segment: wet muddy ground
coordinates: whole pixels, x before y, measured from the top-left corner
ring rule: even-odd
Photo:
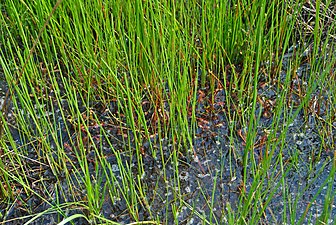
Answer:
[[[203,224],[187,205],[191,206],[202,215],[212,215],[212,222],[226,223],[229,208],[236,209],[246,202],[240,198],[244,190],[248,193],[255,181],[252,179],[255,169],[251,163],[247,169],[247,186],[242,186],[244,169],[243,165],[246,127],[242,127],[237,121],[229,121],[224,105],[226,100],[225,91],[218,89],[215,94],[213,103],[206,88],[198,92],[202,101],[198,103],[196,110],[197,124],[198,128],[193,143],[194,149],[180,149],[179,160],[179,192],[175,181],[175,166],[170,162],[174,144],[170,139],[153,136],[151,140],[157,150],[157,158],[153,158],[149,152],[142,156],[145,174],[141,177],[146,190],[153,218],[169,218],[164,224],[172,224],[172,205],[166,203],[180,195],[186,204],[181,207],[178,224]],[[335,97],[321,86],[312,95],[312,100],[322,95],[325,100],[320,102],[319,112],[306,112],[302,109],[289,125],[287,131],[279,129],[274,137],[274,151],[271,167],[273,172],[278,170],[279,174],[269,174],[271,181],[266,178],[257,184],[273,191],[264,195],[272,196],[259,224],[280,224],[294,222],[290,220],[289,214],[296,215],[291,218],[298,222],[303,214],[304,225],[309,220],[313,222],[320,216],[324,206],[327,183],[332,182],[332,190],[336,192],[336,178],[328,179],[334,158],[335,150],[328,147],[335,146],[336,121],[332,125],[333,129],[331,134],[322,140],[319,133],[323,119],[329,110],[328,99]],[[38,186],[35,190],[42,196],[54,203],[85,200],[85,192],[80,188],[83,184],[75,180],[76,172],[69,163],[69,168],[73,173],[73,187],[69,187],[68,182],[61,176],[56,178],[47,166],[41,169],[41,164],[31,161],[26,163],[31,168],[29,176],[33,181],[38,181],[43,170],[44,185],[52,195],[52,199]],[[258,95],[262,101],[258,101],[256,116],[261,115],[257,129],[256,144],[252,154],[258,164],[267,151],[262,143],[265,137],[274,132],[271,126],[274,118],[261,105],[268,102],[270,109],[277,98],[277,82],[284,80],[286,75],[286,64],[280,78],[271,83],[259,86]],[[51,207],[36,197],[19,193],[14,204],[1,202],[0,209],[5,221],[44,211]],[[115,101],[106,106],[96,105],[92,109],[104,126],[114,149],[125,149],[125,141],[113,118],[117,110]],[[105,199],[100,213],[106,218],[126,224],[132,222],[130,215],[126,213],[127,206],[123,197],[111,199],[109,195],[100,196]],[[92,126],[89,133],[100,142],[105,157],[117,179],[113,182],[121,182],[121,170],[106,138],[101,137],[100,126]],[[57,109],[54,117],[59,119],[57,125],[61,135],[64,148],[75,166],[80,166],[71,147],[71,140],[77,140],[75,129],[70,136],[66,131],[65,124],[69,125],[69,121],[63,121]],[[86,213],[75,206],[66,210],[64,215],[48,214],[42,216],[30,224],[55,224],[63,218],[76,213]],[[293,88],[309,75],[309,65],[305,64],[298,69],[298,78],[293,82]],[[129,151],[121,154],[123,162],[130,162],[137,174],[137,158],[130,156]],[[152,220],[145,207],[139,206],[139,220]],[[277,161],[281,153],[287,176],[282,180],[280,173],[281,169]],[[25,144],[14,125],[12,131],[18,146]],[[94,164],[95,154],[93,150],[86,157],[93,159],[88,168],[93,172],[96,165]],[[40,160],[36,154],[36,146],[32,146],[27,158]],[[284,146],[281,151],[279,141],[282,132],[286,132]],[[288,116],[280,116],[278,127],[285,126]],[[166,159],[166,181],[163,175],[161,158]],[[29,218],[5,223],[8,224],[24,224]],[[78,188],[78,196],[71,196],[69,190],[74,187]],[[331,214],[335,220],[336,212],[336,204],[332,203]],[[142,148],[144,152],[149,151],[149,142],[144,141]],[[2,95],[6,90],[6,84],[2,79],[1,86]],[[288,218],[283,218],[284,205],[287,205]],[[73,224],[88,224],[87,221],[79,219]],[[55,189],[57,186],[63,189],[57,197]],[[102,186],[107,180],[102,171]],[[282,182],[285,183],[287,192],[283,193]],[[293,94],[292,101],[299,101],[298,97]],[[336,222],[330,219],[330,225]],[[162,145],[163,151],[159,150]]]

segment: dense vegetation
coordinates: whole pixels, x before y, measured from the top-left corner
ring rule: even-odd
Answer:
[[[97,224],[197,224],[262,224],[277,223],[304,224],[308,223],[327,224],[335,220],[335,182],[336,82],[335,78],[336,8],[335,1],[248,0],[230,1],[207,0],[163,1],[121,0],[96,1],[60,0],[30,1],[4,0],[0,4],[0,69],[3,96],[1,120],[0,159],[0,219],[7,224],[40,224],[45,221]],[[221,198],[232,185],[236,187],[233,200]],[[293,192],[289,184],[297,182],[295,176],[307,181]],[[205,153],[200,147],[212,142],[218,145],[218,149],[211,148]],[[304,134],[311,135],[319,144],[304,143]],[[194,190],[190,191],[184,183],[189,178],[193,180]],[[274,202],[282,203],[275,207]]]

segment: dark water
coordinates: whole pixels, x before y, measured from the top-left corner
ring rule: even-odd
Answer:
[[[270,172],[259,180],[254,179],[266,152],[265,145],[256,146],[248,155],[248,160],[246,182],[244,187],[244,160],[245,144],[243,138],[248,128],[242,127],[239,121],[229,121],[227,109],[225,109],[226,96],[224,90],[217,90],[212,103],[209,94],[205,95],[196,108],[197,126],[196,135],[193,140],[193,149],[177,145],[167,138],[153,137],[142,144],[143,155],[139,156],[143,162],[145,174],[137,174],[138,158],[126,151],[119,154],[124,166],[132,166],[134,177],[139,176],[144,188],[152,215],[148,213],[148,206],[138,204],[138,220],[149,220],[157,218],[168,219],[163,224],[202,224],[198,215],[203,216],[212,223],[226,224],[231,207],[234,212],[248,203],[244,196],[249,194],[253,185],[259,185],[264,192],[262,196],[268,202],[261,216],[259,224],[271,224],[296,223],[302,218],[304,224],[316,222],[323,210],[328,185],[332,186],[332,193],[336,190],[336,178],[329,176],[333,162],[335,141],[334,137],[336,122],[332,123],[330,136],[321,137],[319,133],[321,129],[321,118],[325,119],[331,105],[320,103],[320,112],[308,113],[301,110],[289,125],[284,115],[290,112],[283,112],[277,125],[283,129],[272,129],[274,119],[258,101],[256,116],[258,120],[256,141],[260,143],[276,131],[274,136]],[[71,146],[71,141],[75,141],[78,135],[73,128],[68,135],[65,127],[70,122],[63,120],[59,111],[55,110],[54,116],[61,141],[72,163],[67,163],[73,183],[69,185],[61,171],[57,178],[47,165],[41,169],[41,164],[30,161],[26,164],[30,168],[29,177],[33,180],[38,181],[42,170],[44,179],[35,190],[50,201],[51,205],[59,203],[86,200],[86,194],[83,190],[83,181],[77,180],[75,175],[81,175],[75,168],[81,167]],[[110,164],[115,180],[108,180],[102,168],[98,169],[99,174],[94,176],[101,178],[99,186],[112,182],[122,185],[122,172],[116,156],[111,149],[110,141],[114,149],[125,149],[124,135],[117,126],[107,125],[103,128],[108,132],[107,139],[102,137],[99,126],[90,128],[91,135],[97,138],[106,161]],[[35,195],[29,196],[19,193],[14,203],[1,202],[2,220],[9,220],[44,211],[52,207]],[[126,224],[135,220],[126,212],[127,204],[122,195],[112,198],[107,193],[96,197],[104,199],[100,214],[106,218]],[[85,210],[75,206],[63,210],[63,215],[54,213],[42,215],[30,224],[55,224],[66,217],[76,213],[87,214]],[[267,110],[273,112],[272,103],[276,101],[278,95],[277,82],[257,88],[261,100],[269,104]],[[109,115],[117,113],[116,103],[112,101],[105,112],[98,104],[93,110],[104,124],[117,124]],[[298,80],[293,82],[293,87],[309,75],[309,65],[303,65],[298,71]],[[87,155],[90,169],[93,174],[97,165],[93,162],[97,154],[90,148]],[[333,98],[319,86],[310,98]],[[29,139],[13,128],[12,133],[19,146]],[[41,160],[36,153],[37,147],[33,142],[26,154],[30,159]],[[330,224],[334,224],[336,212],[335,202],[331,200],[330,205]],[[178,168],[173,162],[172,151],[178,151],[179,163]],[[249,203],[262,210],[266,202],[260,203],[258,199]],[[149,148],[151,140],[157,152],[157,158],[152,157]],[[173,210],[179,207],[178,221],[173,221]],[[282,159],[286,176],[281,177],[280,156]],[[11,221],[5,224],[21,224],[29,219]],[[1,84],[2,95],[6,90],[6,83],[2,79]],[[74,224],[89,224],[86,220],[78,219]],[[277,142],[285,131],[284,143]],[[291,101],[301,101],[293,93]],[[57,144],[50,136],[49,140],[52,146]],[[284,80],[287,73],[283,72],[279,80]],[[51,153],[52,157],[57,161],[57,153]],[[44,189],[49,189],[50,195],[44,194]],[[284,207],[288,211],[283,219]],[[163,168],[162,158],[167,162]],[[74,189],[77,194],[73,197]],[[254,158],[255,164],[251,163]],[[191,206],[196,212],[192,211]]]

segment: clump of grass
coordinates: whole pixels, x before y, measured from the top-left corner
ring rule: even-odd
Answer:
[[[317,116],[321,129],[319,134],[323,145],[316,157],[321,158],[322,150],[334,148],[334,130],[335,98],[315,94],[317,90],[335,93],[334,71],[335,63],[334,47],[335,23],[331,16],[332,0],[326,3],[314,2],[314,24],[308,37],[294,31],[299,26],[312,27],[300,19],[308,8],[303,2],[261,0],[228,2],[208,1],[161,2],[131,1],[90,1],[85,3],[76,1],[47,1],[35,3],[7,0],[0,6],[3,13],[0,18],[2,37],[0,64],[6,79],[11,99],[5,103],[12,115],[1,114],[3,134],[1,138],[0,179],[0,195],[9,210],[19,196],[24,201],[33,197],[57,212],[61,224],[82,217],[94,224],[105,223],[116,224],[112,218],[105,218],[102,212],[108,200],[113,207],[121,207],[117,222],[152,224],[179,222],[179,215],[186,207],[205,224],[220,224],[224,221],[230,224],[258,223],[267,219],[266,212],[271,211],[269,205],[280,191],[283,201],[282,222],[301,223],[307,219],[309,208],[297,219],[296,202],[312,184],[308,184],[292,203],[288,191],[288,175],[298,163],[299,152],[286,153],[286,137],[290,126],[303,110],[306,118],[312,113]],[[199,212],[195,206],[186,201],[180,177],[181,165],[198,156],[199,152],[193,147],[200,119],[196,112],[199,107],[204,107],[208,114],[220,113],[213,107],[218,90],[225,92],[222,111],[227,119],[230,145],[235,146],[241,137],[244,143],[242,153],[235,149],[230,152],[230,162],[240,162],[241,177],[239,205],[227,203],[220,217],[215,213],[216,193],[225,166],[221,166],[214,176],[210,192],[201,190],[199,195],[204,201],[209,213]],[[326,186],[327,191],[323,211],[318,220],[325,223],[332,217],[333,187],[331,181],[335,173],[335,162],[328,177],[312,199],[312,203]],[[161,171],[154,187],[149,185],[145,178],[148,174],[148,157],[156,162]],[[261,121],[269,113],[274,117],[263,139],[258,139]],[[259,91],[267,86],[277,87],[274,99],[262,99]],[[36,212],[27,205],[27,211],[32,217],[17,218],[29,223],[50,211]],[[310,65],[309,76],[303,77],[300,84],[296,72],[304,62]],[[297,40],[311,42],[308,51],[306,45],[297,46],[292,55],[286,53]],[[164,204],[162,217],[155,208],[158,200]],[[257,145],[264,146],[264,150],[257,158],[255,151]],[[319,117],[320,105],[325,105],[324,115]],[[208,106],[200,93],[209,95]],[[231,177],[237,172],[229,164]],[[327,22],[319,24],[320,18],[328,18]],[[312,161],[309,172],[313,173],[315,168]],[[1,215],[5,222],[8,215]]]

